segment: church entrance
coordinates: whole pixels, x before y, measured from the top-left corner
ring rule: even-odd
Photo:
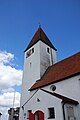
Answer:
[[[41,111],[37,111],[33,114],[31,111],[29,114],[29,120],[44,120],[44,113]]]
[[[33,114],[35,115],[35,120],[44,120],[44,113],[41,111],[37,111]]]

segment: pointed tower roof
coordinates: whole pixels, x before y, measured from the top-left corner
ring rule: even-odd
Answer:
[[[43,42],[52,48],[57,51],[57,50],[52,44],[42,29],[42,28],[39,27],[32,39],[28,46],[27,47],[24,52],[27,50],[39,41],[39,40]]]

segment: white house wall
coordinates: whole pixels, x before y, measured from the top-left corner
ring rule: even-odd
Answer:
[[[80,120],[80,82],[79,78],[80,80],[80,75],[77,75],[77,76],[69,78],[65,80],[58,82],[55,83],[47,86],[45,87],[43,88],[47,90],[52,90],[49,88],[53,85],[57,86],[56,87],[56,88],[55,92],[70,98],[75,100],[79,102],[79,106],[78,104],[77,109],[78,110],[76,114],[77,114],[77,118],[78,116]]]
[[[32,110],[33,114],[34,113],[39,110],[43,112],[44,112],[44,120],[63,120],[63,116],[62,109],[61,100],[53,96],[48,94],[49,93],[42,92],[44,91],[39,90],[32,98],[33,99],[29,99],[31,100],[27,102],[25,106],[24,104],[24,108],[23,119],[21,120],[26,120],[27,118],[27,112],[28,110]],[[48,119],[49,115],[48,110],[48,108],[52,108],[50,107],[54,107],[55,111],[55,118],[53,119]],[[37,101],[37,97],[40,101],[40,102]],[[26,117],[24,117],[24,115],[26,112]]]

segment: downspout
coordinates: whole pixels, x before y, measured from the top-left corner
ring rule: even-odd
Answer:
[[[65,111],[64,107],[65,103],[62,103],[62,104],[63,116],[64,120],[66,120],[65,117]]]

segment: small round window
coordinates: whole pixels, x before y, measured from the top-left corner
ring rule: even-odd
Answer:
[[[50,90],[55,91],[56,90],[56,86],[54,85],[53,84],[50,88]]]

